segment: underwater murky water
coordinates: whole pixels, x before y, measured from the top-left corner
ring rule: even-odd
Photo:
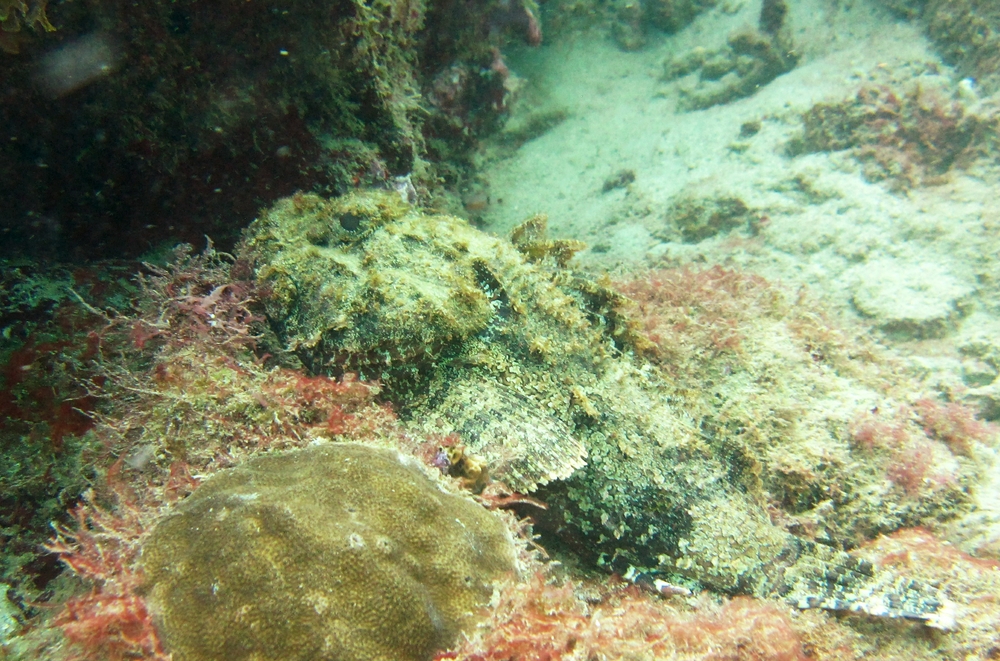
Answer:
[[[0,659],[386,659],[993,659],[1000,649],[1000,429],[999,164],[1000,14],[989,0],[632,0],[619,2],[398,0],[322,2],[0,0],[0,54],[4,58],[0,206],[0,539]]]

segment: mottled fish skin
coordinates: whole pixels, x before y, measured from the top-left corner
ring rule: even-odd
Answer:
[[[633,566],[699,583],[725,593],[783,594],[798,605],[946,623],[947,602],[930,586],[917,584],[794,536],[770,523],[759,486],[753,485],[753,458],[705,439],[665,376],[631,354],[611,310],[615,294],[545,265],[544,222],[532,218],[531,245],[515,245],[476,230],[457,217],[419,214],[390,192],[358,192],[330,201],[303,194],[279,202],[250,226],[240,254],[255,270],[267,316],[279,340],[313,369],[335,375],[349,369],[382,381],[383,391],[415,430],[439,435],[457,433],[470,451],[486,461],[491,476],[522,492],[534,492],[550,506],[542,527],[586,561],[615,568]],[[551,243],[561,262],[574,246]]]
[[[457,434],[469,451],[485,461],[491,473],[515,491],[527,493],[551,481],[565,479],[586,464],[587,450],[568,425],[542,408],[531,396],[483,376],[465,375],[440,391],[433,406],[424,406],[420,410],[434,416],[436,433]]]
[[[821,608],[826,610],[861,613],[877,617],[901,618],[924,621],[928,626],[944,630],[952,630],[956,625],[956,606],[945,598],[935,587],[892,572],[879,570],[868,561],[844,552],[797,540],[802,545],[798,560],[784,571],[783,582],[787,600],[800,609]]]

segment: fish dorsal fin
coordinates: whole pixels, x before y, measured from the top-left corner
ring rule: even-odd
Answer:
[[[527,394],[484,375],[471,375],[448,383],[445,391],[432,410],[437,418],[438,433],[456,433],[470,452],[485,461],[491,476],[518,492],[530,492],[551,481],[564,479],[586,464],[587,452],[583,443],[574,436],[570,427],[539,401]]]

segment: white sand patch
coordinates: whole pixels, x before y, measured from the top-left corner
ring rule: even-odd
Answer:
[[[854,2],[848,11],[841,3],[810,0],[791,4],[790,18],[804,57],[797,67],[750,97],[700,111],[676,113],[678,83],[660,81],[664,60],[695,46],[720,45],[734,28],[754,24],[759,2],[746,2],[735,15],[712,10],[675,36],[661,36],[642,52],[623,52],[605,35],[593,34],[511,55],[511,66],[528,81],[526,107],[566,110],[568,119],[521,147],[511,156],[483,164],[493,202],[481,217],[485,228],[501,235],[535,212],[547,212],[552,236],[582,239],[597,250],[582,253],[578,264],[595,269],[692,262],[732,264],[796,286],[804,286],[846,315],[860,312],[854,302],[865,261],[899,260],[916,268],[926,260],[951,279],[941,289],[956,292],[945,297],[952,302],[975,291],[985,269],[984,242],[995,241],[982,227],[983,219],[996,209],[988,184],[956,173],[946,185],[900,194],[881,183],[867,183],[856,160],[844,152],[786,156],[786,144],[801,128],[800,114],[819,101],[838,101],[852,96],[865,81],[941,80],[935,72],[948,72],[916,26],[897,20],[874,3]],[[757,237],[728,232],[694,243],[664,240],[667,210],[681,196],[707,197],[730,196],[744,202],[759,222]],[[635,172],[634,183],[604,191],[606,182],[624,169]],[[741,137],[741,124],[760,121],[757,135]]]

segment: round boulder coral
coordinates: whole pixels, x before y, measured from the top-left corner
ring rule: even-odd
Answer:
[[[469,498],[447,493],[410,461],[393,451],[354,444],[326,444],[295,452],[258,457],[240,467],[212,477],[156,526],[142,551],[149,598],[160,632],[175,661],[256,660],[416,661],[430,659],[436,651],[448,647],[490,599],[495,581],[514,568],[514,545],[505,524]]]

